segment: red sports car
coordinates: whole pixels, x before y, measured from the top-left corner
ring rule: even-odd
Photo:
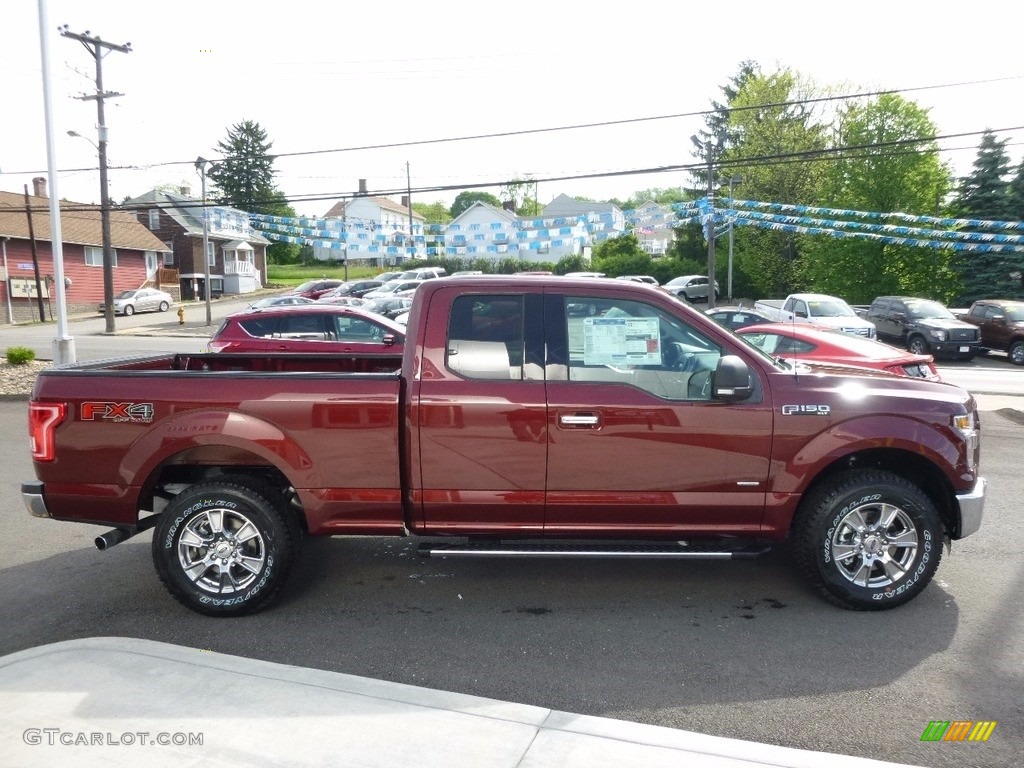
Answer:
[[[764,352],[774,357],[859,366],[906,376],[923,378],[935,381],[940,380],[931,355],[922,355],[906,352],[877,341],[836,331],[817,329],[806,324],[776,323],[766,323],[736,329],[735,333]]]

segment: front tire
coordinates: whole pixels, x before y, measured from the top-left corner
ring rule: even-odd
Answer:
[[[250,478],[236,477],[193,485],[174,498],[161,515],[153,535],[152,554],[158,575],[172,596],[188,608],[209,616],[232,616],[256,612],[270,603],[283,586],[298,555],[302,532],[295,515],[288,509],[283,496],[268,485]]]
[[[165,301],[161,301],[159,305],[159,312],[164,313],[162,312],[166,312],[169,308],[169,303]]]
[[[911,338],[908,344],[908,349],[912,354],[925,355],[929,354],[929,345],[921,336],[916,336]]]
[[[794,521],[794,556],[800,568],[818,590],[830,601],[844,608],[855,610],[885,610],[904,604],[921,592],[931,580],[941,559],[942,523],[934,504],[921,489],[898,475],[882,470],[865,469],[846,472],[827,481],[803,501]]]
[[[134,306],[129,304],[125,306],[124,311],[125,316],[130,316],[134,315],[135,311]]]

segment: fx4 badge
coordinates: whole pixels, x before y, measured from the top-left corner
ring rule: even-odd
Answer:
[[[84,421],[91,421],[99,419],[120,422],[151,423],[154,418],[154,407],[152,403],[124,403],[87,401],[82,403],[80,407],[80,418]]]
[[[797,414],[814,415],[830,415],[830,405],[782,405],[782,415],[793,415]]]

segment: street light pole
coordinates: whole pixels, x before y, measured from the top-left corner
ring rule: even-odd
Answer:
[[[708,258],[707,273],[708,278],[707,301],[707,309],[715,308],[715,287],[716,283],[715,272],[715,248],[714,205],[713,191],[714,187],[714,173],[710,142],[701,142],[697,135],[692,135],[691,140],[697,148],[704,152],[706,160],[707,186],[707,198],[709,211],[707,225]]]
[[[733,298],[733,259],[734,229],[735,215],[730,217],[729,228],[728,272],[728,299],[731,305]],[[729,178],[729,207],[734,209],[733,198],[733,186],[742,182],[742,176],[735,174]]]
[[[206,325],[210,326],[212,321],[209,260],[208,254],[209,248],[209,234],[208,213],[206,197],[206,167],[209,161],[199,156],[195,162],[195,168],[199,173],[201,180],[202,208],[203,220],[203,251],[202,255],[204,267],[204,293],[206,313]]]

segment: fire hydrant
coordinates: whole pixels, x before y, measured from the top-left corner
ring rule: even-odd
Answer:
[[[185,321],[185,314],[184,305],[178,307],[177,313],[178,317],[179,325],[183,325]]]

